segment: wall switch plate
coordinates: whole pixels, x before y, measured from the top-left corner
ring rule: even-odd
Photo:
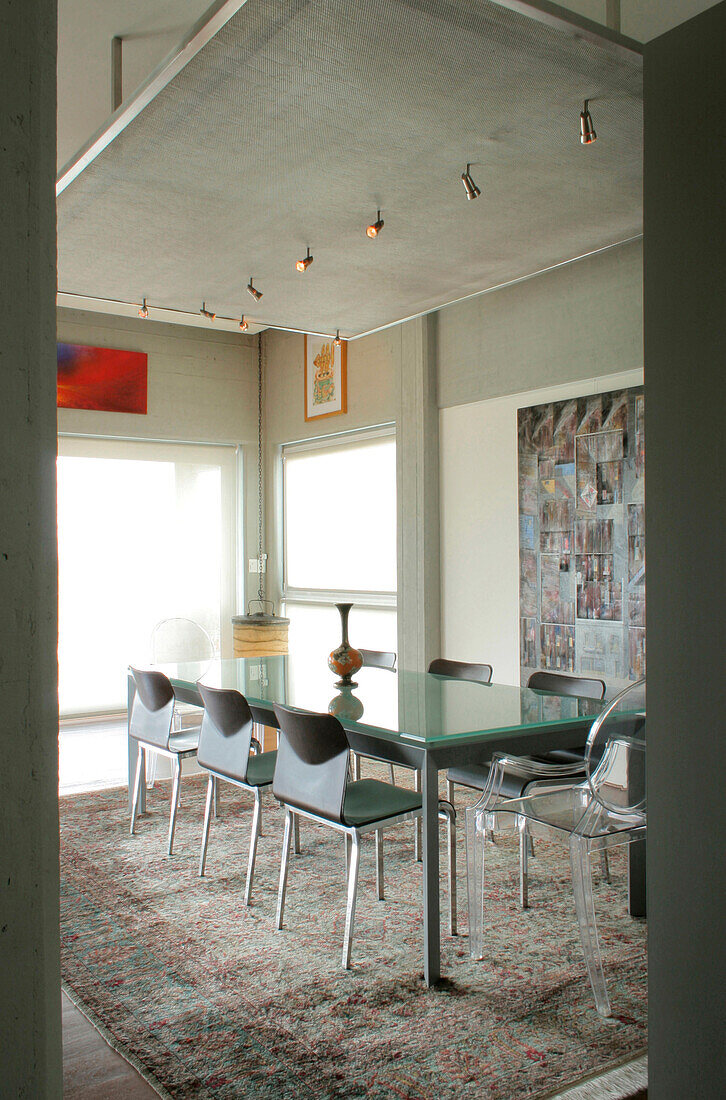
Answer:
[[[248,559],[248,571],[251,573],[266,573],[266,565],[267,555],[262,555],[261,558],[252,558]]]

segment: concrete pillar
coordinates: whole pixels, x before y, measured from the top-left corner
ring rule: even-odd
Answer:
[[[431,659],[440,655],[440,540],[439,517],[439,420],[435,347],[435,314],[407,322],[401,326],[401,350],[397,434],[398,550],[398,668],[425,671]]]
[[[724,1037],[724,866],[726,745],[723,641],[724,627],[724,403],[726,248],[723,217],[726,137],[722,104],[726,66],[726,3],[722,3],[646,45],[644,59],[645,90],[644,277],[648,559],[648,730],[649,1097],[655,1100],[707,1100],[723,1093],[726,1068]]]
[[[2,198],[0,245],[2,290],[0,316],[0,376],[3,388],[0,410],[0,821],[0,1049],[2,1053],[0,1092],[8,1097],[51,1098],[62,1096],[59,950],[57,652],[57,562],[55,508],[56,400],[55,331],[55,248],[56,0],[3,0],[0,42],[0,194]]]

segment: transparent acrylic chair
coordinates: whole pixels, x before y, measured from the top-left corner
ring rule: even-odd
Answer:
[[[646,722],[645,679],[632,685],[615,697],[593,724],[588,737],[585,756],[585,782],[520,798],[498,801],[502,776],[524,764],[531,775],[532,761],[497,753],[493,756],[492,780],[479,803],[466,811],[470,946],[470,954],[479,960],[484,954],[486,832],[514,826],[519,832],[522,904],[527,905],[527,841],[529,833],[569,843],[576,912],[586,965],[598,1012],[605,1017],[611,1015],[598,940],[590,860],[591,854],[644,838],[646,831],[646,801],[645,778]]]
[[[210,662],[215,656],[215,647],[209,634],[198,622],[185,617],[171,617],[160,621],[153,628],[150,639],[150,660],[152,665],[169,664],[188,662]],[[173,717],[173,732],[178,733],[200,729],[202,717],[200,708],[187,704],[175,702]],[[157,758],[154,754],[147,760],[146,786],[151,789],[155,783]]]

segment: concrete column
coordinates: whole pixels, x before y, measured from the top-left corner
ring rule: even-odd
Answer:
[[[0,868],[0,1046],[2,1061],[0,1092],[6,1096],[51,1099],[62,1095],[59,947],[57,651],[57,566],[55,501],[56,408],[55,300],[56,0],[4,0],[0,38],[0,190],[2,197],[0,244],[2,290],[0,316],[0,375],[4,390],[0,407]]]
[[[435,314],[404,323],[400,328],[401,342],[397,436],[398,546],[398,663],[400,668],[425,671],[431,659],[440,655],[440,541],[439,518],[439,421],[435,345]]]
[[[645,46],[644,276],[648,563],[648,738],[649,1096],[654,1100],[707,1100],[723,1093],[726,1070],[724,1035],[724,863],[726,746],[723,640],[724,630],[724,403],[726,248],[723,218],[726,140],[722,104],[726,66],[726,3],[721,3]]]

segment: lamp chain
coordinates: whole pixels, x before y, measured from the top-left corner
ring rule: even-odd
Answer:
[[[260,601],[264,601],[265,589],[265,574],[262,569],[265,564],[263,550],[263,526],[264,522],[263,509],[263,340],[261,331],[258,335],[258,568],[259,572],[258,597]]]

